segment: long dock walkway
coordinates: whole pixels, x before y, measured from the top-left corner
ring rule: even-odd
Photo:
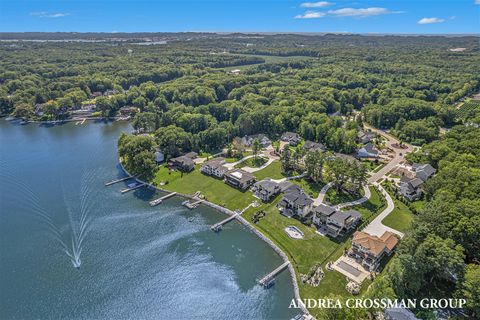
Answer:
[[[134,176],[129,176],[122,178],[105,183],[105,186],[109,186],[114,184],[117,183],[130,179],[134,178]]]
[[[149,205],[153,207],[154,206],[158,205],[158,204],[162,203],[162,201],[167,199],[177,194],[177,192],[173,192],[156,199],[149,202]]]
[[[272,284],[274,280],[276,275],[285,269],[290,263],[291,262],[287,261],[285,262],[274,270],[259,280],[258,279],[258,284],[262,285],[264,287],[268,287]]]
[[[230,221],[234,220],[239,214],[234,214],[223,220],[211,226],[211,230],[215,231],[216,232],[221,230],[223,225],[229,222]]]

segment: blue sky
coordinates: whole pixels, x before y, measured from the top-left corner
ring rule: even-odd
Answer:
[[[365,0],[351,1],[341,0],[321,1],[267,0],[187,0],[128,0],[96,0],[0,0],[0,32],[28,31],[127,32],[222,31],[251,31],[326,32],[381,33],[480,33],[480,0]]]

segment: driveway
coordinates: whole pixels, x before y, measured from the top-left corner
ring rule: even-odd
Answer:
[[[394,146],[395,144],[399,144],[399,142],[396,138],[382,130],[377,129],[372,127],[368,125],[365,125],[365,128],[370,130],[384,137],[387,141],[386,146],[395,152],[394,158],[381,169],[377,172],[372,175],[367,181],[368,183],[372,183],[376,182],[381,179],[398,165],[403,162],[406,154],[413,151],[413,147],[408,144],[404,144],[406,148],[402,149]]]
[[[313,199],[314,201],[313,205],[316,206],[321,205],[319,204],[323,203],[325,196],[330,187],[332,187],[333,183],[331,182],[323,186],[317,197],[318,198]]]
[[[387,202],[387,208],[385,209],[373,220],[363,229],[363,231],[372,235],[380,237],[385,231],[389,231],[396,234],[401,238],[405,235],[401,232],[396,230],[382,224],[383,219],[389,215],[394,209],[394,204],[393,200],[389,194],[379,183],[375,183],[376,187],[380,190],[381,194],[386,198]]]
[[[364,196],[354,201],[343,203],[339,204],[334,207],[338,210],[339,210],[343,208],[352,206],[359,205],[367,201],[371,196],[371,192],[369,187],[367,186],[369,185],[364,185],[363,188],[364,192]]]

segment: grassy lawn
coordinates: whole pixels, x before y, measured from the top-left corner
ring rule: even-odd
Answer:
[[[317,183],[307,179],[303,178],[299,179],[294,179],[289,181],[295,184],[296,184],[302,188],[306,193],[307,194],[314,198],[316,198],[324,185],[323,183]]]
[[[426,201],[424,200],[416,200],[418,201],[413,201],[412,200],[411,205],[417,212],[421,212],[424,208]]]
[[[343,190],[341,190],[337,192],[334,188],[330,188],[327,192],[325,196],[325,202],[327,202],[331,204],[331,205],[335,205],[341,203],[354,201],[362,197],[363,195],[363,188],[360,192],[360,194],[352,194]]]
[[[288,218],[281,215],[276,207],[276,203],[282,198],[279,195],[272,203],[262,204],[262,206],[257,208],[251,208],[243,214],[244,218],[251,222],[251,218],[257,211],[264,210],[267,215],[263,218],[254,226],[267,236],[288,255],[296,272],[297,280],[302,298],[320,298],[332,294],[338,295],[346,297],[351,297],[345,288],[348,281],[345,276],[336,271],[328,271],[325,266],[328,262],[337,260],[350,245],[350,236],[344,238],[339,240],[333,240],[327,237],[323,237],[315,232],[315,228],[305,225],[293,218]],[[313,287],[307,284],[302,284],[300,278],[300,273],[307,273],[313,265],[320,263],[325,273],[325,276],[318,287]],[[386,206],[382,204],[380,195],[372,188],[372,200],[354,209],[360,210],[365,217],[372,217],[377,215]],[[305,237],[299,240],[290,239],[284,230],[288,226],[297,226],[304,233]],[[371,282],[367,279],[362,283],[361,293],[365,292]],[[310,310],[315,315],[318,310]]]
[[[414,215],[408,207],[404,204],[392,196],[391,192],[390,194],[394,201],[395,207],[393,211],[386,217],[382,221],[383,224],[396,230],[403,232],[407,231],[411,226],[412,220],[413,222]]]
[[[255,199],[250,191],[242,192],[224,183],[223,180],[203,175],[199,170],[199,165],[191,173],[184,173],[182,178],[182,173],[178,171],[170,172],[165,166],[161,166],[156,175],[154,181],[156,185],[160,186],[160,181],[169,182],[161,187],[167,190],[187,194],[192,194],[200,190],[207,200],[226,207],[232,210],[239,209],[243,209]]]
[[[265,168],[254,173],[254,175],[258,181],[262,180],[266,178],[279,179],[283,178],[286,176],[282,173],[281,166],[281,162],[279,161],[274,161],[269,165]]]
[[[268,160],[267,158],[259,156],[257,156],[256,159],[252,158],[247,159],[244,161],[234,166],[237,168],[241,168],[246,166],[249,167],[259,167],[266,163]]]

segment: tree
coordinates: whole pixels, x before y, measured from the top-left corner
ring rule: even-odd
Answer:
[[[319,182],[323,180],[323,173],[325,161],[325,154],[319,150],[315,150],[307,153],[305,159],[305,168],[308,176],[315,182]]]
[[[253,143],[252,144],[252,153],[254,157],[255,162],[257,159],[258,152],[261,150],[261,144],[259,140],[260,139],[254,139]]]
[[[132,174],[146,181],[152,180],[154,176],[156,168],[155,157],[156,144],[153,138],[149,136],[139,135],[141,136],[129,135],[124,133],[119,137],[118,144],[119,156],[126,169]]]
[[[472,319],[480,317],[480,265],[470,264],[465,268],[465,274],[461,283],[459,283],[456,293],[456,298],[467,299],[466,309],[469,313]]]

